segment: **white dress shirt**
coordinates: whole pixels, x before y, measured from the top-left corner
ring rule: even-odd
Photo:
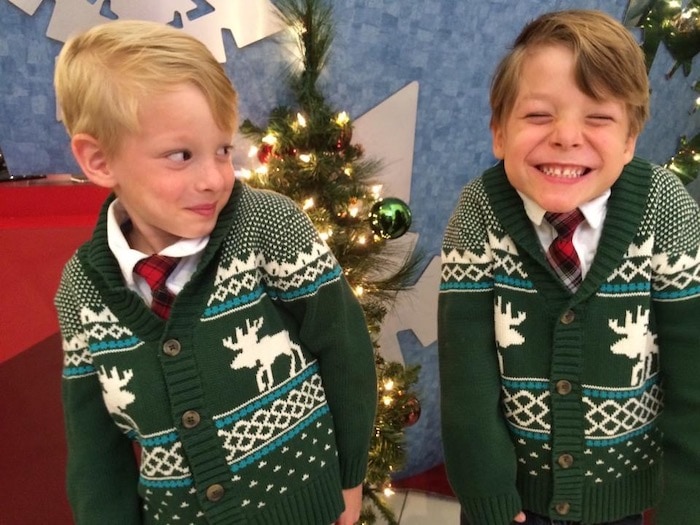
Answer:
[[[611,193],[609,189],[600,196],[579,206],[579,208],[585,219],[577,228],[574,233],[572,242],[581,262],[582,277],[585,278],[595,256],[601,235],[607,210],[607,202]],[[557,236],[557,232],[544,218],[546,211],[530,198],[520,192],[518,192],[523,201],[526,213],[533,224],[541,244],[546,252],[553,241]]]
[[[116,198],[108,208],[107,223],[108,245],[117,260],[124,278],[126,286],[137,293],[150,306],[152,295],[149,285],[143,278],[134,272],[134,268],[137,262],[151,255],[131,248],[122,230],[122,226],[129,220],[126,211]],[[182,239],[162,250],[158,254],[182,259],[167,279],[166,286],[173,294],[177,295],[189,280],[201,258],[203,251],[209,240],[209,236],[192,239]]]

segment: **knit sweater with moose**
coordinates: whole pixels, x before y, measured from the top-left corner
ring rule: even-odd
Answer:
[[[288,199],[274,193],[250,189],[238,181],[195,273],[176,298],[168,322],[154,315],[137,295],[125,287],[119,268],[107,244],[106,202],[91,240],[81,247],[66,265],[56,299],[64,350],[63,397],[69,455],[68,491],[77,524],[183,524],[328,525],[343,511],[342,489],[359,485],[364,477],[376,403],[376,385],[373,351],[363,314],[336,261],[304,214]],[[136,462],[132,443],[137,442],[141,458]]]
[[[439,340],[443,433],[447,473],[467,515],[475,525],[508,525],[521,509],[585,524],[612,521],[657,505],[657,525],[700,524],[700,213],[696,204],[672,174],[634,158],[611,189],[603,232],[592,266],[578,291],[572,294],[551,269],[518,194],[508,183],[502,162],[465,187],[444,236],[439,316]]]

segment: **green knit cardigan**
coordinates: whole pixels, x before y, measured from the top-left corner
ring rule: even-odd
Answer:
[[[700,210],[673,174],[635,158],[612,187],[603,231],[592,266],[577,293],[570,293],[551,269],[518,194],[507,181],[502,162],[465,187],[444,235],[439,313],[439,351],[444,451],[449,478],[472,525],[507,525],[522,508],[556,519],[590,524],[611,521],[657,505],[657,525],[700,523]]]
[[[376,384],[373,351],[363,314],[335,259],[304,214],[289,199],[271,192],[250,189],[238,181],[193,276],[177,297],[168,322],[154,315],[135,293],[126,288],[116,260],[107,245],[106,202],[91,240],[81,247],[66,265],[56,299],[64,350],[63,398],[69,457],[67,471],[69,497],[78,525],[183,524],[328,525],[343,511],[342,490],[363,482],[376,405]],[[141,453],[135,461],[134,443]]]

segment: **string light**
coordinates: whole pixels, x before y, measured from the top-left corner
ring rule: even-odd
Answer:
[[[349,116],[348,116],[347,112],[343,111],[337,115],[336,122],[339,126],[345,126],[350,120]]]
[[[251,178],[252,174],[251,170],[244,168],[243,168],[238,171],[237,176],[241,178],[242,179],[247,180]]]
[[[301,161],[308,164],[312,159],[312,155],[308,154],[300,154],[298,157]]]
[[[307,122],[305,117],[300,113],[297,113],[297,122],[300,127],[304,128],[307,126]]]
[[[305,200],[303,204],[303,208],[305,211],[308,210],[314,206],[314,199],[310,197]]]
[[[371,191],[374,198],[377,199],[379,198],[383,187],[381,184],[376,184],[371,187]]]
[[[254,145],[252,146],[251,146],[248,153],[248,157],[251,158],[256,156],[259,150],[260,149],[256,146]]]
[[[266,134],[261,140],[262,142],[270,145],[274,145],[277,143],[277,139],[274,135],[270,134]]]

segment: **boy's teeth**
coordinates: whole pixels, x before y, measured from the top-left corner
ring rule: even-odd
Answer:
[[[542,166],[541,171],[547,175],[550,176],[565,178],[575,178],[580,177],[586,171],[582,168],[566,168],[556,167]]]

